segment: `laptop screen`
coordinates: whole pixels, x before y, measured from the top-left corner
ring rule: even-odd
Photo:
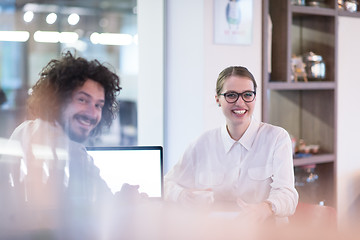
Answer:
[[[125,183],[132,185],[139,185],[139,192],[145,192],[149,197],[156,198],[162,198],[163,190],[163,150],[161,146],[133,146],[129,147],[87,147],[88,153],[93,157],[95,165],[100,169],[100,175],[106,182],[113,193],[120,191],[121,187]]]

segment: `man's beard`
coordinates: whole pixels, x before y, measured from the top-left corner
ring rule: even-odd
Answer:
[[[62,127],[65,133],[66,133],[70,140],[80,143],[84,143],[92,134],[95,128],[88,133],[86,132],[88,131],[84,130],[82,132],[81,128],[80,131],[77,132],[72,128],[68,122],[61,121],[60,124]],[[79,132],[81,133],[79,134],[78,132]]]
[[[75,132],[70,128],[66,128],[65,131],[71,140],[77,142],[82,143],[86,141],[90,134],[79,134]]]

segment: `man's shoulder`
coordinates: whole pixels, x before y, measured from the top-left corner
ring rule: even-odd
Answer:
[[[35,119],[33,120],[26,120],[19,125],[17,126],[15,130],[20,129],[36,128],[44,126],[53,126],[55,125],[47,121],[40,119]]]
[[[10,137],[10,142],[20,142],[21,146],[40,145],[48,146],[56,148],[62,148],[67,149],[70,144],[70,142],[68,138],[62,129],[58,124],[53,123],[39,119],[34,120],[29,120],[25,121],[18,126],[14,131]]]
[[[50,122],[39,119],[34,119],[36,120],[27,120],[23,122],[18,126],[15,129],[12,134],[12,137],[14,137],[20,134],[26,133],[29,134],[39,131],[40,129],[44,129],[46,131],[50,130],[52,128],[56,128],[55,125],[55,124],[50,123]]]
[[[35,120],[26,120],[16,127],[11,136],[10,139],[16,138],[21,135],[25,133],[25,132],[29,132],[30,130],[34,128],[35,125],[37,125]]]

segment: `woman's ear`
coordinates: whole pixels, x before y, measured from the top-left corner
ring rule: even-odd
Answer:
[[[217,104],[218,104],[219,107],[221,107],[220,100],[219,102],[219,98],[216,94],[215,96],[215,99]]]

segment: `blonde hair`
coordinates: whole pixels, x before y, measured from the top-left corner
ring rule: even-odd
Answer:
[[[246,77],[250,79],[253,83],[254,87],[254,91],[256,92],[257,84],[254,77],[250,71],[246,68],[241,66],[231,66],[226,68],[219,74],[219,75],[217,79],[216,88],[216,93],[217,95],[221,94],[222,89],[225,82],[228,77],[233,76]]]

